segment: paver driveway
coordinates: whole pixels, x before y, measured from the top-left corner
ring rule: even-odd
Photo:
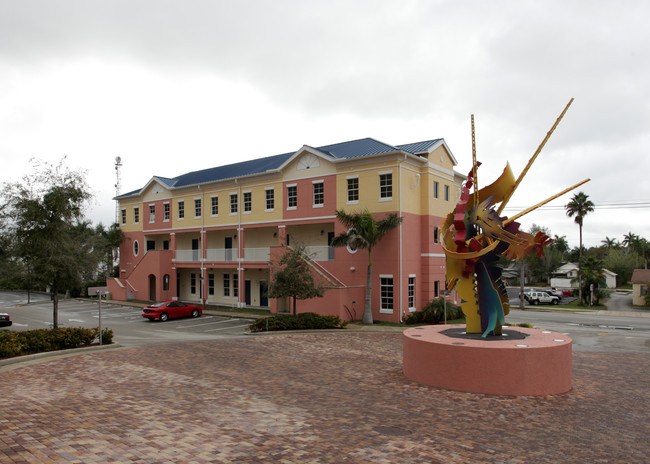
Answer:
[[[227,463],[231,462],[328,463],[467,463],[648,462],[650,357],[647,353],[574,352],[574,389],[569,394],[545,397],[507,397],[451,392],[417,384],[405,378],[401,370],[401,334],[338,333],[274,335],[106,351],[57,359],[0,373],[0,462],[157,463]]]

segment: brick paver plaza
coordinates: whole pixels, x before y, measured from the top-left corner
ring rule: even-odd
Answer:
[[[414,383],[402,376],[402,335],[350,333],[345,332],[258,336],[193,343],[102,351],[43,362],[0,373],[0,462],[135,463],[466,463],[486,462],[503,463],[637,463],[648,462],[650,429],[650,357],[647,353],[574,351],[573,391],[564,395],[541,397],[504,397],[446,391]]]

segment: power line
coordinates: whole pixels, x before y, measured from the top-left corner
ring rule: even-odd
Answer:
[[[623,201],[621,202],[606,202],[594,204],[594,210],[636,209],[650,208],[650,201]],[[567,209],[565,205],[545,205],[538,208],[538,210],[549,211],[558,211]],[[514,206],[507,206],[503,211],[523,211],[528,207]]]

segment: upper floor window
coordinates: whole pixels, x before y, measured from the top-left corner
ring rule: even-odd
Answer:
[[[184,219],[184,201],[179,201],[178,204],[178,218],[180,219]]]
[[[134,210],[134,223],[137,224],[139,223],[139,207],[135,207]]]
[[[164,221],[169,221],[170,219],[170,207],[169,203],[165,203],[164,206]]]
[[[266,211],[270,211],[274,210],[274,189],[266,189],[265,193],[266,195]]]
[[[230,194],[230,213],[235,215],[238,211],[238,197],[236,193],[232,194]]]
[[[445,201],[449,201],[450,197],[450,189],[448,185],[445,185],[444,188],[444,197]]]
[[[287,186],[287,207],[290,208],[296,208],[297,206],[297,188],[296,184],[291,186]]]
[[[155,205],[149,205],[149,223],[154,223],[155,221]]]
[[[433,197],[436,199],[440,198],[439,197],[439,182],[435,181],[434,180],[433,187]]]
[[[347,203],[355,203],[359,201],[359,180],[356,176],[355,178],[347,178]]]
[[[324,203],[324,184],[321,180],[317,182],[313,183],[313,205],[316,206],[322,206]]]
[[[439,229],[438,227],[434,227],[433,235],[434,243],[439,243]]]
[[[392,173],[388,173],[386,174],[380,174],[380,199],[392,199]]]
[[[250,192],[244,192],[243,195],[243,208],[245,213],[250,213],[252,210],[252,193]]]
[[[121,224],[124,225],[126,224],[127,217],[125,208],[124,210],[123,208],[121,211]]]
[[[195,212],[195,216],[196,218],[200,218],[202,214],[202,203],[201,199],[196,199],[194,200]]]
[[[218,214],[219,203],[218,200],[218,196],[213,196],[215,197],[211,197],[211,215],[213,216],[217,216]]]

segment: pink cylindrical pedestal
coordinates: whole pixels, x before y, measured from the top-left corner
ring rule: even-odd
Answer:
[[[467,392],[518,396],[559,394],[569,392],[572,387],[572,341],[570,337],[555,332],[516,327],[503,327],[504,336],[481,339],[474,335],[464,335],[465,325],[433,325],[408,329],[403,332],[403,367],[405,376],[417,382],[446,389]]]

